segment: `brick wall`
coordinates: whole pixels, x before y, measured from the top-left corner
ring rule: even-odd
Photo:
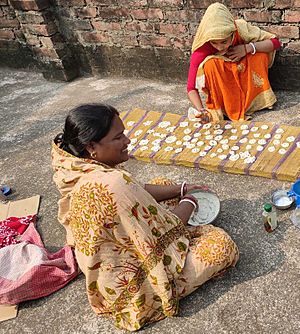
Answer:
[[[207,6],[215,1],[208,0],[17,0],[0,0],[0,45],[6,45],[0,51],[0,56],[15,45],[19,44],[32,53],[32,57],[47,77],[71,79],[76,75],[75,67],[82,73],[139,76],[169,80],[186,80],[191,44],[199,22]],[[283,43],[283,48],[277,55],[275,64],[270,73],[273,84],[278,88],[300,88],[300,42],[299,33],[300,11],[300,0],[227,0],[222,2],[228,6],[236,18],[242,18],[278,35]]]

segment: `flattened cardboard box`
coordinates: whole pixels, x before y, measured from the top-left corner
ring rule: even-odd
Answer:
[[[0,203],[0,221],[12,216],[16,217],[20,217],[24,216],[37,214],[39,207],[40,197],[41,196],[37,195],[26,199],[16,201],[12,201],[5,203]],[[17,316],[18,309],[18,305],[0,305],[0,322],[14,318]]]

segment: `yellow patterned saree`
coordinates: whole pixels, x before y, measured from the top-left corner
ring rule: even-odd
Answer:
[[[54,171],[54,180],[62,196],[59,202],[59,220],[64,226],[67,232],[67,243],[75,247],[75,253],[78,263],[86,278],[86,288],[90,305],[97,314],[105,314],[114,318],[117,327],[132,331],[137,330],[146,324],[177,314],[179,299],[193,291],[207,280],[229,267],[234,266],[238,258],[237,246],[223,230],[210,225],[197,228],[186,228],[178,217],[158,203],[129,173],[124,170],[106,166],[91,160],[77,158],[62,150],[53,143],[52,150],[52,160]]]

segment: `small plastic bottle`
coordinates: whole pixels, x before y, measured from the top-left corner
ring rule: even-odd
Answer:
[[[293,209],[292,215],[291,213],[290,219],[295,226],[299,228],[300,228],[300,208],[298,205],[294,211]]]
[[[262,212],[263,218],[263,223],[266,231],[268,232],[272,232],[277,226],[277,215],[275,210],[272,210],[272,206],[270,203],[266,203],[263,207],[263,214]]]

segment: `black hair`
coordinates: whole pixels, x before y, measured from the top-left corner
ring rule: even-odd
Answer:
[[[84,104],[86,105],[81,105],[69,111],[65,121],[64,131],[55,137],[54,142],[62,149],[78,157],[83,157],[87,154],[86,147],[91,142],[98,142],[107,135],[112,125],[115,115],[119,115],[118,111],[112,106],[104,104]]]

